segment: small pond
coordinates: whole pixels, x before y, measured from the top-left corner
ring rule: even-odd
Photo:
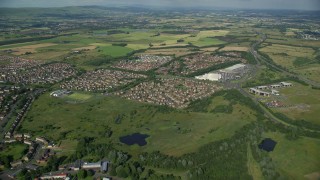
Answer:
[[[269,152],[273,151],[277,143],[277,142],[271,139],[271,138],[267,138],[265,139],[259,144],[259,148],[264,150],[268,152]]]
[[[135,133],[130,135],[120,137],[120,142],[125,143],[123,144],[129,145],[138,144],[139,146],[143,146],[147,144],[146,140],[145,139],[150,136],[146,134]]]

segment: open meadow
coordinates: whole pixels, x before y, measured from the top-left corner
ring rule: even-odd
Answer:
[[[262,52],[268,54],[273,61],[277,64],[289,69],[293,69],[293,68],[301,66],[305,64],[307,64],[313,61],[315,56],[315,52],[312,48],[304,47],[291,46],[278,44],[272,44],[271,46],[267,46],[259,50]]]
[[[279,90],[281,97],[279,100],[289,107],[279,108],[272,108],[273,111],[282,113],[295,120],[304,120],[320,125],[319,114],[320,116],[319,108],[320,110],[320,90],[314,89],[310,87],[302,85],[298,83],[294,83],[294,87],[284,88]]]
[[[275,149],[269,153],[276,167],[283,176],[292,179],[305,179],[309,175],[313,173],[320,173],[320,153],[318,150],[320,147],[320,140],[312,138],[305,137],[301,137],[296,140],[291,140],[286,139],[284,134],[278,133],[266,133],[262,136],[270,138],[277,142]],[[313,178],[317,180],[317,176]]]
[[[36,135],[47,137],[55,141],[63,142],[67,140],[70,144],[74,144],[80,137],[94,137],[96,143],[108,143],[112,142],[117,147],[134,154],[144,151],[150,152],[158,150],[166,154],[178,156],[195,151],[200,147],[205,144],[232,136],[235,131],[246,124],[255,120],[255,114],[248,108],[237,105],[233,105],[233,112],[228,114],[219,113],[215,114],[209,113],[187,112],[183,110],[176,110],[168,112],[162,112],[158,107],[125,100],[117,97],[89,94],[76,93],[62,98],[57,98],[51,97],[46,93],[39,98],[33,105],[24,122],[22,131],[29,132]],[[123,145],[119,141],[119,137],[136,132],[144,133],[151,136],[147,138],[148,144],[144,147]],[[213,98],[214,105],[211,105],[208,110],[210,110],[221,104],[228,103],[221,97]],[[105,132],[109,126],[113,132],[111,138],[105,137]],[[54,115],[59,113],[59,117]]]
[[[68,172],[69,179],[138,179],[163,180],[252,179],[256,180],[291,179],[310,179],[315,180],[320,178],[320,48],[320,28],[318,11],[301,11],[208,9],[204,5],[202,9],[158,8],[148,8],[147,3],[140,7],[73,6],[49,8],[0,8],[0,69],[0,122],[1,126],[0,161],[0,179],[5,179],[15,173],[15,179],[43,179],[44,175]],[[105,165],[102,161],[108,162],[108,170],[104,172],[96,169],[85,170],[83,162],[81,169],[73,168],[78,159],[98,166]],[[277,142],[274,151],[259,149],[260,142],[268,137]],[[11,168],[9,162],[22,160],[23,166]],[[23,170],[30,164],[39,165],[38,170]],[[272,86],[281,82],[288,82],[293,84]],[[38,137],[44,138],[49,143],[40,143]],[[207,80],[197,79],[208,76]]]

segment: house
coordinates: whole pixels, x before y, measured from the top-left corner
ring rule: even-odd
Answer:
[[[280,82],[281,86],[286,87],[290,87],[294,85],[291,83],[284,82]]]
[[[8,173],[7,172],[7,176],[11,179],[16,179],[16,177],[22,170],[23,169],[18,169],[18,170]]]
[[[280,88],[282,86],[279,84],[273,84],[275,85],[271,85],[269,86],[273,89],[276,88]]]
[[[99,170],[101,169],[101,162],[93,163],[84,162],[82,166],[82,169],[86,169]]]
[[[46,145],[48,144],[48,142],[45,138],[39,137],[37,137],[36,140],[37,141],[42,143]]]
[[[32,164],[28,164],[27,166],[26,164],[26,169],[29,170],[31,170],[36,171],[39,167],[39,166]]]
[[[23,164],[21,160],[16,160],[18,161],[14,161],[10,163],[11,167],[14,167],[12,168],[17,167]]]
[[[275,90],[273,90],[272,89],[271,94],[275,95],[279,95],[279,91]]]
[[[23,140],[24,144],[31,145],[33,144],[33,142],[28,140],[24,140],[24,142]]]
[[[12,133],[11,132],[7,132],[5,135],[5,136],[6,139],[10,139],[12,137]]]
[[[5,143],[13,143],[17,141],[14,139],[7,139],[6,138]]]
[[[101,162],[93,163],[86,163],[88,162],[83,163],[82,168],[83,169],[87,169],[98,170],[106,172],[108,169],[108,163],[110,162],[106,161],[99,161]]]
[[[270,96],[270,93],[268,92],[262,91],[258,89],[254,88],[250,88],[249,91],[250,93],[262,96]]]
[[[66,179],[68,178],[68,174],[64,173],[59,173],[61,172],[56,173],[52,173],[51,171],[51,173],[41,176],[40,179]]]
[[[107,161],[102,161],[101,164],[101,169],[99,169],[103,172],[107,172],[108,170],[108,166],[109,162]]]
[[[76,160],[72,167],[70,168],[75,171],[81,170],[80,169],[83,163],[81,160]]]
[[[261,90],[268,89],[268,86],[260,86],[256,87],[257,89]]]

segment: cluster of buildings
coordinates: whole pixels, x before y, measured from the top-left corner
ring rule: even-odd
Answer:
[[[59,171],[55,172],[51,172],[43,175],[38,179],[44,180],[42,179],[70,179],[69,176],[70,174],[74,174],[74,173],[70,171],[77,171],[81,169],[88,170],[92,170],[96,172],[101,172],[101,176],[104,172],[105,174],[108,170],[109,162],[107,161],[100,161],[92,163],[90,162],[85,162],[81,160],[78,160],[73,163],[73,164],[61,166],[59,167]],[[103,177],[105,178],[96,178],[98,179],[109,180],[112,178]]]
[[[139,59],[129,60],[124,60],[119,62],[112,67],[129,70],[136,71],[148,71],[157,68],[166,63],[172,60],[172,57],[170,56],[164,56],[146,55],[141,55],[137,58]]]
[[[64,90],[57,90],[52,92],[51,91],[50,96],[56,97],[60,97],[66,95],[72,94],[72,91]]]
[[[290,87],[294,85],[292,83],[284,82],[280,82],[279,84],[275,84],[267,86],[259,86],[252,88],[249,89],[249,92],[256,95],[264,96],[269,97],[271,95],[279,95],[279,91],[277,90],[276,89],[284,87]],[[268,91],[266,90],[270,90]],[[271,93],[270,91],[271,90]]]
[[[70,64],[62,63],[51,63],[53,64],[48,64],[40,66],[38,66],[24,70],[18,69],[15,71],[1,72],[1,74],[0,81],[7,82],[19,83],[24,84],[50,84],[58,82],[64,79],[69,78],[76,75],[76,71]]]
[[[38,146],[38,144],[31,140],[31,135],[27,134],[15,134],[9,139],[5,139],[4,143],[11,143],[20,142],[25,144],[29,146],[27,153],[22,157],[22,159],[15,161],[11,162],[10,164],[12,168],[22,165],[22,160],[26,161],[30,161],[34,155]]]
[[[108,166],[109,162],[107,161],[100,161],[92,163],[93,162],[85,162],[81,160],[78,160],[68,167],[72,170],[77,171],[81,169],[90,170],[91,170],[102,172],[107,172],[108,170]],[[61,167],[59,168],[64,170],[67,167],[66,166],[62,168]]]
[[[92,91],[103,91],[117,87],[125,85],[134,81],[141,78],[145,78],[148,76],[143,75],[120,71],[101,69],[94,71],[90,71],[78,77],[66,82],[63,83],[59,86],[63,89],[71,89],[75,90]]]
[[[171,63],[167,66],[158,68],[156,71],[159,75],[160,74],[166,75],[170,73],[175,74],[181,73],[179,72],[181,65],[179,61],[175,61]]]
[[[203,98],[209,96],[215,92],[219,87],[209,82],[193,80],[194,79],[176,78],[161,78],[154,81],[144,82],[126,91],[115,92],[115,94],[126,98],[132,100],[143,102],[152,103],[160,105],[165,105],[176,108],[183,108],[188,106],[189,102],[195,100]]]
[[[33,100],[32,98],[28,98],[27,102],[24,105],[22,109],[18,114],[14,122],[10,128],[8,132],[5,133],[5,138],[8,139],[12,138],[12,137],[14,133],[14,132],[21,121],[23,117],[27,111]]]
[[[208,73],[198,76],[194,77],[197,79],[215,81],[226,81],[235,79],[239,79],[246,74],[250,73],[250,69],[249,65],[244,64],[240,63],[242,64],[237,64],[230,67],[213,72]]]
[[[299,37],[306,40],[313,40],[317,41],[315,40],[320,40],[320,32],[319,30],[315,30],[313,31],[309,31],[297,32],[298,36]]]
[[[241,58],[242,56],[243,55],[239,52],[224,52],[223,55],[225,56],[236,57]]]
[[[39,137],[38,137],[34,140],[30,139],[32,138],[31,135],[24,133],[26,134],[14,134],[10,139],[6,138],[4,142],[7,143],[14,143],[18,142],[23,143],[29,146],[27,153],[20,159],[16,161],[14,161],[10,163],[13,168],[17,167],[23,164],[23,161],[29,162],[35,155],[37,151],[37,148],[40,146],[45,149],[44,150],[42,154],[40,154],[40,155],[36,160],[37,163],[43,163],[48,161],[49,157],[55,155],[54,151],[51,150],[50,147],[53,148],[53,147],[52,143],[49,143],[45,138]]]
[[[23,70],[31,68],[37,66],[38,66],[41,64],[37,61],[33,60],[25,59],[18,57],[4,56],[0,56],[0,73],[2,77],[3,73],[15,73],[21,70]]]
[[[10,110],[10,107],[18,100],[19,96],[19,95],[15,93],[15,91],[20,89],[20,87],[18,86],[10,86],[12,87],[7,86],[3,86],[1,87],[0,88],[0,123],[6,117]]]
[[[181,74],[186,75],[196,72],[199,70],[203,69],[208,68],[215,65],[227,62],[236,61],[240,61],[245,64],[246,60],[242,58],[231,57],[227,56],[214,55],[206,54],[197,54],[195,55],[188,56],[184,58],[183,58],[185,66],[182,71]]]
[[[43,153],[36,159],[36,162],[40,164],[42,163],[46,163],[51,156],[55,155],[55,152],[53,150],[49,149],[45,149]]]

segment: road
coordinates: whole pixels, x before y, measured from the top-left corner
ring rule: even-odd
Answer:
[[[304,82],[311,86],[318,87],[320,88],[320,83],[313,81],[304,77],[300,75],[298,75],[282,68],[281,68],[270,62],[264,57],[258,54],[258,53],[256,50],[257,46],[262,43],[267,39],[267,36],[265,35],[263,35],[262,39],[261,39],[257,42],[252,45],[250,49],[250,53],[254,56],[259,66],[260,64],[261,66],[261,62],[262,62],[281,72],[286,75],[289,76],[296,78],[299,80]]]
[[[262,65],[262,62],[267,64],[285,74],[290,76],[295,77],[302,81],[306,82],[308,84],[313,86],[320,87],[318,83],[314,82],[303,77],[301,77],[292,73],[280,68],[269,62],[263,57],[259,55],[255,49],[258,45],[266,40],[266,36],[264,35],[259,41],[255,43],[251,46],[250,51],[254,57],[257,62],[257,65],[252,66],[252,69],[250,74],[248,74],[248,77],[242,79],[235,82],[228,81],[224,82],[224,87],[227,89],[237,89],[243,96],[251,98],[257,106],[261,107],[261,108],[264,112],[264,116],[276,123],[280,123],[285,125],[288,126],[295,126],[291,124],[289,124],[276,117],[267,109],[262,105],[256,97],[252,95],[243,88],[242,89],[242,85],[247,79],[255,77],[259,69]],[[306,130],[314,132],[318,132],[316,131],[304,128]]]

